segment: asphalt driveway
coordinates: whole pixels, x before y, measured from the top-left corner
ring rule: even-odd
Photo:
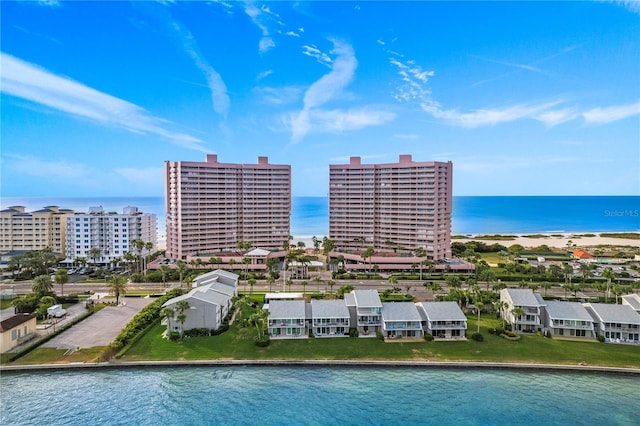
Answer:
[[[84,320],[42,345],[42,347],[50,347],[62,349],[80,349],[98,346],[106,346],[113,341],[130,320],[144,307],[156,299],[148,298],[124,298],[124,305],[114,306],[108,306]]]

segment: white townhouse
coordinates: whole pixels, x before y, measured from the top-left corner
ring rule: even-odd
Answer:
[[[377,290],[354,290],[350,293],[345,294],[345,301],[350,313],[351,327],[356,327],[360,337],[376,337],[376,333],[382,331],[382,304]]]
[[[424,336],[421,321],[422,319],[414,302],[386,302],[382,304],[382,333],[385,339],[416,338],[420,338]]]
[[[103,265],[111,263],[114,259],[119,258],[128,253],[147,255],[155,250],[157,246],[157,219],[155,214],[145,213],[140,212],[137,207],[128,206],[124,208],[122,215],[115,212],[105,212],[102,206],[90,207],[88,214],[77,212],[66,216],[66,257],[65,262],[72,263],[78,258],[84,258],[91,263],[95,262]],[[152,245],[151,250],[143,249],[142,253],[138,253],[135,247],[130,244],[134,240],[141,240]],[[88,252],[94,248],[100,249],[100,257],[91,260]]]
[[[349,336],[350,320],[350,314],[344,300],[317,300],[313,299],[311,302],[311,310],[312,332],[315,337],[330,337]]]
[[[585,303],[584,306],[594,319],[594,324],[597,336],[603,336],[606,342],[615,343],[631,343],[640,344],[640,317],[631,306],[625,305],[594,303]]]
[[[193,279],[191,286],[195,288],[207,285],[212,285],[219,291],[229,295],[232,297],[238,295],[238,283],[239,275],[231,272],[219,269],[203,274]]]
[[[640,313],[640,294],[636,293],[635,293],[624,295],[621,297],[622,301],[622,305],[626,305],[631,306],[639,315]]]
[[[545,329],[548,330],[553,337],[563,337],[593,339],[596,338],[593,318],[582,304],[578,302],[547,300],[542,309],[542,321]]]
[[[307,338],[308,332],[306,323],[307,313],[306,304],[304,300],[270,300],[268,310],[268,331],[270,338],[278,339]]]
[[[507,303],[507,308],[501,311],[502,317],[513,327],[517,325],[517,332],[533,332],[541,330],[541,309],[545,302],[538,294],[534,294],[532,290],[528,289],[519,289],[508,288],[500,290],[500,300]],[[513,313],[514,308],[521,308],[523,312],[517,319]]]
[[[232,306],[232,297],[219,291],[215,287],[216,283],[195,288],[186,294],[170,299],[161,306],[164,308],[171,308],[174,312],[173,318],[166,318],[162,321],[167,325],[167,332],[182,332],[193,329],[199,328],[203,328],[211,330],[217,330],[222,324],[223,320],[228,313]],[[184,310],[185,318],[184,324],[179,321],[180,312],[178,302],[186,301],[189,306]]]
[[[442,302],[425,302],[415,303],[422,318],[422,323],[424,332],[432,335],[434,339],[455,340],[466,340],[467,319],[457,303],[452,301],[444,301]]]

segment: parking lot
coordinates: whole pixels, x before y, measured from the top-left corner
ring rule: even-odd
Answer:
[[[49,347],[63,349],[80,349],[98,346],[105,346],[112,342],[131,319],[143,308],[156,299],[148,298],[124,298],[124,304],[117,306],[108,306],[84,320],[42,345],[42,347]]]

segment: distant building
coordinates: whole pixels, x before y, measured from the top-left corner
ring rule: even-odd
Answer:
[[[581,249],[574,250],[572,254],[575,259],[585,260],[586,259],[593,259],[593,256],[587,252]]]
[[[152,245],[151,249],[144,249],[141,254],[147,254],[155,250],[157,245],[157,219],[155,214],[140,212],[137,207],[128,206],[123,209],[123,213],[109,212],[104,211],[102,207],[91,207],[87,213],[77,212],[67,217],[66,238],[66,262],[72,263],[78,258],[83,258],[92,264],[94,260],[90,258],[89,253],[92,248],[100,249],[100,257],[94,261],[98,264],[107,264],[129,252],[138,254],[136,248],[131,245],[131,241],[139,240]]]
[[[65,242],[66,216],[73,214],[73,210],[61,209],[57,206],[48,206],[36,211],[29,212],[22,206],[13,206],[0,211],[0,253],[15,251],[35,251],[49,247],[55,253],[64,254],[66,249]]]
[[[360,157],[351,157],[349,164],[334,164],[329,166],[329,237],[336,242],[336,252],[361,252],[371,246],[376,252],[407,253],[419,247],[426,251],[425,260],[440,261],[451,257],[450,239],[452,203],[452,162],[413,162],[411,155],[401,155],[398,163],[378,164],[362,164]]]
[[[258,164],[241,164],[219,163],[216,155],[207,155],[205,162],[165,161],[165,191],[167,238],[166,257],[185,260],[189,257],[206,255],[210,256],[236,251],[238,241],[250,242],[253,247],[269,250],[279,250],[290,234],[291,190],[291,166],[269,164],[267,157],[258,157]]]

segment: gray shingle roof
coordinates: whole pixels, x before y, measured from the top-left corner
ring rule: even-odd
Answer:
[[[635,310],[640,312],[640,294],[630,294],[622,296],[622,299]]]
[[[512,302],[514,306],[531,307],[537,307],[542,306],[538,299],[535,296],[532,290],[528,289],[516,289],[508,288],[501,290],[501,294],[507,293]]]
[[[189,293],[170,299],[161,306],[164,307],[171,306],[182,300],[188,301],[193,298],[209,303],[221,306],[225,305],[231,300],[231,296],[222,293],[211,288],[215,283],[203,286],[194,288]]]
[[[545,308],[548,314],[551,319],[557,319],[576,320],[593,322],[593,319],[584,306],[578,302],[571,302],[550,300],[546,302],[546,306]]]
[[[423,312],[426,318],[430,321],[467,321],[466,317],[456,302],[448,301],[441,302],[422,302],[415,304],[420,307],[419,311]]]
[[[411,321],[420,322],[422,319],[417,308],[413,302],[386,302],[382,304],[382,317],[384,322],[395,321]]]
[[[344,300],[315,300],[315,299],[311,301],[312,315],[313,318],[349,318],[349,311],[346,304]]]
[[[269,319],[305,319],[305,300],[274,300],[269,302]]]
[[[588,303],[584,305],[590,313],[596,314],[594,318],[599,322],[615,323],[634,324],[640,325],[640,316],[633,309],[633,308],[627,305],[606,304],[594,303]]]
[[[382,307],[382,304],[380,300],[379,295],[377,290],[355,290],[351,293],[353,293],[356,303],[359,308],[378,307]]]
[[[344,296],[344,300],[347,307],[352,306],[356,306],[356,303],[354,295],[351,293],[345,293]]]

